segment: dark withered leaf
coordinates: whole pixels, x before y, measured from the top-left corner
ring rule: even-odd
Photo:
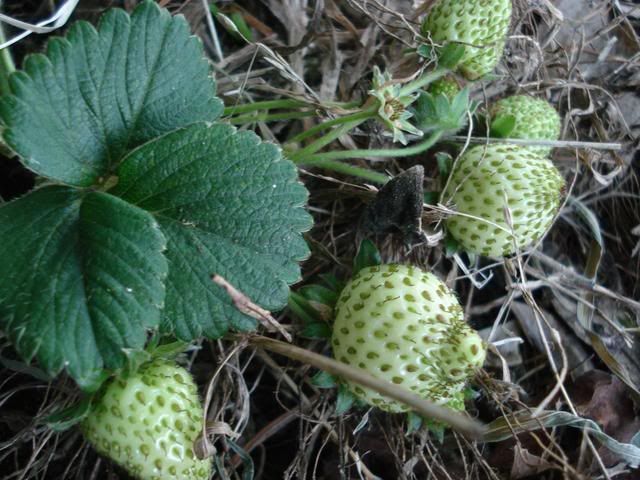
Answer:
[[[373,202],[367,206],[362,216],[360,226],[364,232],[374,234],[401,234],[408,245],[414,245],[425,241],[425,236],[422,231],[421,218],[424,200],[423,182],[424,176],[424,170],[422,166],[416,165],[393,178],[379,190]]]

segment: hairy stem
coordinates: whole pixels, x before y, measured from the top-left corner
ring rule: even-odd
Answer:
[[[282,120],[289,120],[310,117],[315,115],[315,111],[300,111],[296,112],[289,112],[269,113],[265,112],[257,113],[251,113],[230,118],[229,123],[236,125],[261,121],[266,122]]]
[[[295,160],[297,163],[309,166],[323,166],[327,161],[336,160],[341,160],[354,158],[373,157],[386,157],[395,158],[415,155],[424,152],[435,144],[442,136],[443,131],[436,131],[425,140],[411,147],[395,149],[363,149],[335,151],[317,154],[308,156],[300,160]]]

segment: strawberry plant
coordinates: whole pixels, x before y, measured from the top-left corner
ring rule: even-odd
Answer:
[[[455,295],[435,275],[412,266],[391,264],[364,268],[354,275],[340,294],[336,307],[336,313],[331,342],[335,359],[362,369],[442,405],[458,410],[464,410],[463,392],[466,382],[484,362],[486,348],[477,333],[464,321],[462,309]],[[348,389],[361,400],[390,412],[401,412],[409,410],[406,406],[359,385],[348,382]]]
[[[456,213],[446,219],[447,230],[466,251],[487,256],[504,256],[526,247],[538,240],[548,229],[559,208],[565,184],[564,180],[553,164],[527,148],[512,145],[492,144],[487,146],[476,146],[466,151],[455,165],[441,198],[441,203],[454,205]]]
[[[509,137],[517,139],[546,140],[558,140],[561,127],[561,119],[555,108],[545,100],[527,95],[515,95],[498,100],[491,108],[491,117],[493,123],[499,122],[506,117],[513,117],[513,127],[506,133]],[[543,156],[548,156],[552,148],[543,146],[528,146],[531,150]]]
[[[471,80],[475,80],[491,72],[496,66],[502,55],[510,22],[512,9],[511,0],[438,0],[429,12],[422,25],[422,31],[425,36],[436,43],[461,43],[466,49],[457,67],[465,77]]]
[[[26,166],[42,178],[39,188],[0,207],[0,260],[5,272],[0,279],[0,326],[26,361],[36,358],[44,370],[53,376],[64,368],[84,390],[95,390],[108,373],[124,367],[127,351],[144,348],[148,332],[155,329],[187,341],[200,337],[219,338],[230,328],[244,331],[255,327],[255,320],[237,310],[224,290],[210,280],[212,274],[220,275],[266,308],[279,309],[286,303],[289,285],[299,277],[298,263],[308,252],[300,233],[310,227],[310,218],[303,208],[307,194],[292,163],[283,159],[277,146],[261,142],[257,135],[217,122],[223,110],[198,39],[190,35],[185,18],[173,17],[149,0],[144,2],[130,16],[118,8],[105,13],[96,29],[83,21],[72,26],[65,38],[51,39],[44,54],[29,55],[22,70],[10,77],[11,92],[0,104],[4,140]]]

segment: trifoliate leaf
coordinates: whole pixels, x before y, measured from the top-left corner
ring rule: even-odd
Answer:
[[[161,252],[165,246],[165,240],[152,216],[148,213],[106,193],[79,191],[64,187],[48,186],[0,207],[0,262],[4,272],[0,277],[0,328],[8,335],[18,352],[27,360],[37,357],[42,368],[53,375],[65,367],[82,388],[93,389],[102,378],[101,367],[120,368],[125,362],[124,348],[141,348],[145,342],[147,329],[158,325],[165,292],[163,283],[167,272],[167,263]]]
[[[211,276],[216,273],[257,304],[269,310],[281,309],[288,301],[288,285],[298,280],[300,273],[297,261],[307,257],[308,249],[300,233],[311,227],[311,218],[303,208],[308,193],[298,180],[295,165],[283,159],[276,145],[261,142],[253,132],[238,132],[227,124],[198,124],[170,133],[139,148],[124,159],[118,172],[119,182],[112,193],[154,214],[168,241],[166,255],[170,264],[162,331],[175,333],[179,338],[186,341],[202,336],[217,338],[223,335],[230,326],[245,331],[255,326],[255,321],[238,310],[225,290],[211,281]]]
[[[25,61],[24,70],[11,76],[12,95],[4,98],[0,106],[0,115],[6,127],[3,135],[6,143],[22,157],[23,164],[38,174],[71,185],[88,186],[111,174],[119,161],[130,149],[162,134],[198,121],[213,121],[222,113],[222,104],[215,96],[215,82],[209,75],[209,68],[198,39],[190,35],[188,24],[182,16],[173,17],[150,1],[144,1],[131,16],[119,9],[110,10],[102,18],[97,29],[85,22],[78,22],[71,27],[65,38],[54,38],[49,43],[45,54],[30,55]]]

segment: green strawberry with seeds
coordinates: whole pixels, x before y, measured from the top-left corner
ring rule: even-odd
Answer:
[[[508,115],[513,116],[515,120],[514,126],[508,136],[517,139],[548,140],[558,140],[561,128],[561,119],[555,108],[545,100],[525,95],[516,95],[501,99],[492,106],[491,111],[492,120]],[[528,146],[528,148],[542,156],[547,156],[551,151],[551,147],[539,146]]]
[[[192,449],[202,427],[203,411],[198,395],[197,388],[189,372],[171,360],[157,359],[140,367],[137,372],[111,381],[100,393],[92,408],[91,412],[81,425],[84,434],[97,451],[122,466],[133,476],[142,480],[208,480],[211,472],[211,459],[199,460]]]
[[[464,321],[462,309],[455,295],[434,275],[412,266],[391,264],[363,268],[350,280],[341,293],[336,308],[336,316],[331,340],[334,355],[337,360],[365,370],[375,376],[388,381],[442,405],[457,409],[463,409],[463,392],[466,382],[478,367],[482,366],[486,352],[484,344],[476,332]],[[407,406],[356,384],[346,383],[349,390],[358,398],[389,412],[401,412],[409,410]]]
[[[451,42],[459,42],[465,46],[465,52],[457,67],[468,80],[475,80],[491,72],[496,66],[502,55],[509,26],[512,11],[511,0],[438,0],[425,19],[422,25],[423,34],[434,42],[440,44],[445,44]]]
[[[468,252],[495,257],[513,254],[518,249],[522,249],[538,240],[549,227],[559,208],[565,184],[564,180],[551,161],[524,147],[502,144],[493,144],[486,146],[482,145],[474,147],[465,152],[455,164],[446,189],[441,196],[441,203],[452,205],[457,213],[446,219],[447,230]]]

